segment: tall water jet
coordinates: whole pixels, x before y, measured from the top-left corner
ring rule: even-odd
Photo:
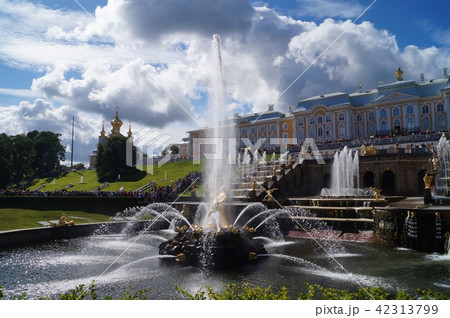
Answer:
[[[207,132],[208,142],[212,147],[208,149],[209,157],[206,173],[207,179],[207,191],[209,195],[205,203],[207,210],[203,210],[203,215],[199,220],[199,224],[195,224],[190,229],[186,226],[175,229],[178,233],[174,238],[160,244],[159,249],[159,255],[175,255],[178,262],[188,265],[194,265],[200,267],[223,268],[231,268],[243,263],[256,261],[258,255],[267,253],[263,245],[252,239],[250,233],[234,228],[227,211],[227,202],[231,187],[232,165],[236,159],[236,151],[233,120],[226,120],[226,105],[224,95],[224,86],[222,76],[222,65],[220,39],[219,35],[214,35],[211,46],[212,72],[211,76],[209,108],[212,119],[211,125]],[[244,167],[251,155],[248,150],[244,155],[243,162]]]
[[[443,134],[438,143],[437,148],[437,157],[436,178],[435,182],[436,186],[436,191],[438,195],[443,195],[448,196],[450,193],[450,146],[444,134]]]
[[[230,193],[231,177],[231,167],[230,163],[235,160],[235,148],[231,147],[229,141],[233,136],[233,132],[234,128],[233,121],[226,121],[226,106],[224,94],[224,86],[222,74],[221,43],[219,35],[214,34],[211,45],[211,62],[212,68],[211,77],[209,106],[212,116],[212,122],[210,128],[206,137],[214,139],[214,159],[209,160],[206,173],[207,177],[207,191],[210,195],[209,202],[209,209],[215,209],[217,204],[215,201],[218,196],[226,195]],[[218,227],[227,226],[223,218],[218,218]],[[210,220],[203,220],[202,225],[212,222]]]
[[[338,197],[371,196],[373,191],[359,188],[359,157],[357,151],[352,152],[349,148],[345,147],[340,151],[335,153],[334,156],[331,175],[331,188],[327,189],[327,188],[322,189],[321,196],[328,197]]]

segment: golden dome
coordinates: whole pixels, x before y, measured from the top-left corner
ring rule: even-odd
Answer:
[[[123,124],[123,122],[119,119],[119,115],[118,112],[119,108],[117,105],[116,109],[116,113],[115,118],[111,121],[112,129],[111,131],[112,135],[116,135],[120,134],[120,129]]]

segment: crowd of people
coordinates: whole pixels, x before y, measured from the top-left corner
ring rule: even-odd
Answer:
[[[134,196],[138,198],[140,202],[144,204],[156,202],[167,202],[175,199],[177,195],[193,189],[193,187],[197,187],[201,182],[201,172],[190,172],[187,176],[171,182],[171,185],[163,186],[158,186],[156,182],[152,181],[149,182],[148,187],[142,190],[130,191],[119,190],[113,191],[100,191],[97,189],[89,191],[65,190],[46,191],[32,190],[20,190],[8,189],[4,190],[0,189],[0,196],[23,196],[46,197],[68,196],[75,197],[130,197]]]

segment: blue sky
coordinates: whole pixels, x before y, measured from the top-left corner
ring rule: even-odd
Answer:
[[[69,144],[71,118],[76,115],[76,161],[87,162],[89,154],[95,147],[102,121],[111,120],[116,104],[120,107],[121,118],[127,125],[131,121],[134,132],[147,127],[173,135],[171,142],[178,142],[188,131],[208,125],[208,83],[211,71],[209,60],[211,37],[218,32],[222,42],[223,75],[226,89],[227,108],[230,114],[262,111],[273,102],[277,110],[284,111],[300,99],[323,93],[338,91],[351,92],[360,84],[365,88],[374,88],[379,81],[394,81],[394,72],[398,66],[404,70],[406,79],[419,79],[419,74],[424,73],[426,78],[442,77],[442,67],[450,67],[450,27],[447,16],[450,8],[448,1],[432,0],[427,1],[305,0],[251,1],[243,0],[166,0],[102,1],[78,0],[54,1],[0,0],[0,131],[12,135],[35,129],[59,131],[65,144]],[[286,92],[282,93],[307,67],[307,72]],[[370,5],[370,9],[352,26],[353,21]],[[316,58],[339,36],[338,40],[315,62]]]

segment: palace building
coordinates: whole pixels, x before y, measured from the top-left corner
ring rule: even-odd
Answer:
[[[105,128],[104,121],[103,124],[102,129],[98,138],[98,142],[102,144],[106,142],[107,139],[111,136],[118,136],[122,135],[120,130],[123,124],[119,117],[119,108],[117,105],[116,110],[115,117],[110,121],[112,128],[111,127],[111,132],[108,136],[105,130]],[[95,166],[95,162],[97,155],[97,150],[94,150],[92,154],[90,156],[90,162],[89,166],[91,169],[96,167]],[[130,123],[129,128],[129,129],[127,133],[127,137],[132,137],[131,125]]]
[[[403,79],[403,72],[399,67],[395,74],[396,78],[395,82],[385,84],[380,82],[377,88],[367,90],[363,90],[359,87],[357,91],[352,93],[337,92],[324,94],[300,100],[296,106],[290,106],[288,113],[275,111],[273,105],[269,105],[267,111],[260,113],[241,115],[236,114],[231,120],[236,124],[236,137],[243,148],[242,138],[248,138],[254,145],[258,139],[265,138],[262,148],[269,150],[278,147],[282,144],[293,144],[291,138],[295,138],[298,147],[306,138],[311,138],[317,143],[332,143],[348,140],[369,140],[377,136],[394,136],[446,131],[450,123],[450,81],[447,68],[443,69],[442,77],[425,81],[423,74],[419,81]],[[180,157],[186,159],[198,155],[195,151],[202,153],[203,149],[194,150],[193,139],[206,137],[206,128],[187,132],[189,136],[180,145]],[[276,144],[271,144],[271,138],[278,138],[282,140]]]

